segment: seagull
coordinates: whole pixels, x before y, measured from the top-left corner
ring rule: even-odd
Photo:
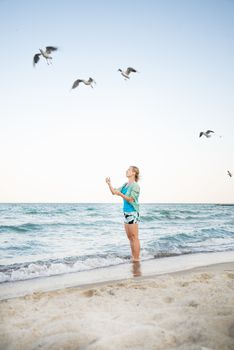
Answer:
[[[52,60],[52,57],[49,55],[53,52],[57,50],[57,47],[49,46],[47,46],[45,50],[39,49],[40,53],[35,54],[33,60],[33,65],[35,66],[39,61],[40,60],[40,56],[43,56],[46,60],[48,65],[49,65],[51,61],[48,60]]]
[[[75,89],[80,83],[84,83],[86,85],[90,85],[93,89],[92,83],[93,83],[97,84],[96,83],[93,78],[89,77],[89,79],[87,80],[81,79],[77,79],[73,84],[71,89]]]
[[[130,79],[129,74],[130,76],[130,73],[134,72],[134,73],[138,72],[137,70],[131,67],[129,67],[125,70],[127,71],[123,71],[122,69],[118,69],[118,71],[120,71],[122,76],[126,79],[124,80]]]
[[[203,135],[207,137],[207,138],[211,137],[211,133],[214,133],[214,131],[210,130],[205,131],[207,132],[200,132],[199,137],[201,137]]]
[[[232,177],[232,173],[228,170],[227,172],[228,176]]]

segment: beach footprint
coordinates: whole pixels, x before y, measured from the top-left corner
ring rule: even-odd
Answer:
[[[101,294],[99,290],[95,289],[90,289],[88,290],[87,290],[83,292],[82,291],[82,295],[89,298],[95,296],[101,296]]]

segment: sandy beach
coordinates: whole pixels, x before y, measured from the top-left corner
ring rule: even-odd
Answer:
[[[183,271],[147,277],[140,277],[111,282],[99,283],[87,286],[72,287],[55,291],[37,292],[20,297],[4,300],[0,303],[1,320],[0,339],[1,349],[17,350],[46,349],[51,350],[64,349],[83,349],[98,350],[121,349],[142,349],[215,350],[234,349],[234,262],[230,262],[201,267]]]

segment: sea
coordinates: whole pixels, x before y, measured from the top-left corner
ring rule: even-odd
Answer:
[[[0,204],[0,283],[33,279],[42,277],[66,274],[123,264],[130,261],[130,246],[124,230],[123,221],[122,206],[118,204],[94,204],[90,203],[78,204],[37,204]],[[208,204],[141,204],[140,211],[139,236],[141,245],[141,260],[161,259],[165,257],[204,253],[234,251],[234,205]]]

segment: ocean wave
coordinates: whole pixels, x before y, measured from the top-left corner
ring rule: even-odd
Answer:
[[[161,213],[158,213],[158,215],[154,214],[155,215],[150,215],[144,214],[140,215],[140,218],[142,222],[162,221],[166,222],[165,221],[166,218],[166,221],[173,221],[180,220],[184,219],[184,218],[178,215],[172,214],[172,213],[164,215],[165,214],[161,215]]]
[[[234,230],[230,230],[224,229],[220,227],[221,228],[215,228],[209,227],[211,228],[202,228],[199,232],[202,237],[234,237]]]
[[[215,239],[219,239],[221,245],[221,242],[228,243],[231,247],[234,246],[234,236],[232,231],[221,229],[210,228],[208,229],[204,229],[196,230],[191,233],[182,232],[172,235],[164,235],[160,237],[156,238],[158,243],[164,242],[169,248],[173,245],[179,245],[183,244],[185,247],[190,245],[191,244],[196,244],[198,241],[201,247],[203,245],[207,242],[211,242]]]
[[[155,213],[150,215],[144,214],[143,213],[140,217],[142,222],[162,221],[163,222],[184,221],[195,220],[204,221],[208,219],[210,217],[206,216],[198,216],[198,214],[191,215],[193,214],[191,213],[182,213],[176,212],[164,213],[158,212],[157,214]]]
[[[108,267],[122,264],[130,261],[130,256],[121,256],[113,254],[106,255],[104,254],[97,256],[71,257],[67,257],[63,259],[52,259],[45,261],[37,261],[21,263],[17,263],[9,265],[0,265],[0,283],[19,281],[32,279],[36,278],[53,276],[91,270],[99,268]],[[174,250],[170,251],[158,251],[151,253],[145,250],[142,250],[142,260],[147,260],[157,258],[169,257],[183,254],[183,251],[179,252]]]
[[[113,255],[102,255],[98,256],[74,257],[68,257],[64,259],[60,259],[44,261],[39,261],[8,265],[6,266],[0,264],[0,283],[13,281],[17,281],[31,279],[41,277],[45,277],[70,273],[78,272],[98,268],[117,265],[125,262],[130,260],[130,257]]]
[[[191,252],[187,252],[181,253],[183,252],[179,252],[161,251],[163,252],[158,252],[154,254],[154,258],[157,259],[167,257],[177,256],[185,254],[188,254],[192,252],[190,251]]]
[[[28,223],[24,223],[26,224],[14,225],[1,225],[0,228],[0,233],[7,231],[21,232],[25,232],[35,230],[37,230],[41,228],[41,226],[40,224]]]
[[[65,274],[91,270],[99,268],[108,267],[122,264],[130,261],[130,256],[119,255],[115,254],[103,254],[97,256],[67,257],[59,259],[52,259],[21,263],[17,263],[9,265],[0,265],[0,283],[19,281]],[[214,240],[202,245],[197,244],[193,245],[173,244],[168,245],[167,243],[158,241],[146,249],[143,248],[141,253],[142,261],[152,259],[157,259],[182,255],[189,254],[213,252],[234,251],[234,240],[231,242],[222,243]]]
[[[116,220],[110,220],[112,219],[106,220],[100,217],[98,218],[96,214],[97,218],[92,220],[92,222],[89,221],[85,222],[82,218],[77,222],[54,222],[31,223],[27,223],[16,225],[0,225],[0,233],[10,232],[21,233],[31,232],[30,233],[41,231],[45,231],[49,229],[56,229],[63,228],[65,229],[70,228],[74,229],[75,228],[80,229],[78,228],[93,227],[107,224],[108,225],[112,225],[116,224]],[[91,216],[93,217],[95,216],[91,214],[87,216]]]
[[[161,209],[160,207],[154,208],[150,211],[148,210],[143,212],[142,218],[146,219],[146,221],[157,220],[192,220],[192,219],[205,221],[206,220],[221,219],[225,219],[224,220],[234,213],[231,209],[227,209],[220,207],[218,211],[216,207],[215,209],[215,205],[204,205],[206,206],[198,205],[194,206],[194,209],[192,208],[185,209],[176,207],[176,206],[166,209]]]

